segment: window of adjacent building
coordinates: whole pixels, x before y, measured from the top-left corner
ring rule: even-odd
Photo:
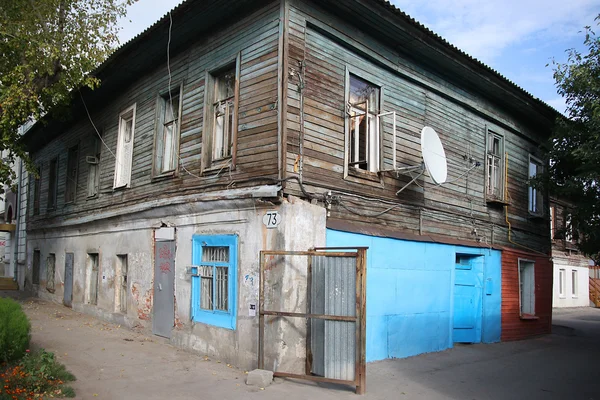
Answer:
[[[238,56],[237,61],[216,71],[207,73],[206,80],[205,119],[205,129],[203,137],[203,147],[206,145],[203,151],[203,159],[202,163],[203,169],[220,168],[229,164],[233,167],[235,160],[235,152],[237,132],[237,100],[239,89],[239,79],[240,57]]]
[[[236,329],[236,293],[237,271],[237,235],[217,235],[215,236],[194,236],[193,241],[192,294],[192,318],[194,322],[201,322],[225,328]]]
[[[565,297],[566,287],[566,273],[565,269],[560,269],[559,272],[559,296],[563,297],[564,295]]]
[[[100,167],[101,145],[101,139],[95,131],[91,139],[91,148],[90,155],[86,157],[86,162],[88,166],[87,189],[87,197],[94,197],[98,195],[100,175]]]
[[[537,215],[543,214],[543,195],[540,189],[530,185],[528,188],[528,207],[529,213]],[[543,172],[543,167],[542,162],[538,160],[531,156],[530,155],[529,166],[529,173],[528,175],[530,179],[535,177]]]
[[[59,167],[58,156],[50,161],[49,166],[49,175],[48,182],[49,180],[48,195],[48,199],[47,208],[51,210],[56,208],[57,201],[58,183],[58,165]]]
[[[535,315],[535,275],[534,270],[535,264],[531,261],[519,260],[519,289],[520,313],[522,316],[531,315]]]
[[[33,215],[39,215],[40,211],[41,188],[41,177],[42,171],[40,167],[37,167],[37,174],[33,176],[34,181],[33,190]]]
[[[131,183],[131,175],[135,127],[135,122],[136,106],[135,104],[123,111],[119,116],[118,134],[116,158],[114,182],[114,188],[126,187],[130,187]]]
[[[98,291],[99,269],[99,254],[95,253],[88,253],[87,264],[88,262],[87,268],[89,280],[88,281],[88,303],[93,305],[97,305],[98,299]]]
[[[34,250],[33,252],[32,269],[32,283],[35,284],[39,284],[40,280],[40,267],[41,255],[39,250]]]
[[[65,202],[70,203],[75,202],[76,198],[78,168],[79,158],[79,151],[78,146],[73,146],[68,150],[67,165],[67,170],[65,188]]]
[[[504,169],[503,165],[504,141],[504,137],[489,130],[487,134],[486,169],[486,195],[488,199],[497,200],[504,200]]]
[[[117,266],[116,270],[117,274],[117,280],[115,306],[117,312],[127,313],[127,304],[128,282],[128,255],[117,255]]]
[[[572,242],[573,240],[573,232],[572,219],[571,214],[566,214],[565,219],[565,241],[568,242]]]
[[[178,164],[179,152],[180,123],[181,103],[181,86],[178,91],[169,93],[163,96],[160,96],[157,102],[157,117],[155,139],[155,149],[154,172],[155,176],[172,173],[176,170]]]
[[[348,73],[347,84],[347,102],[348,130],[347,139],[348,167],[350,171],[355,170],[360,170],[372,172],[379,172],[380,136],[378,118],[380,107],[380,87],[373,84],[353,74]]]
[[[576,270],[572,270],[571,291],[573,297],[577,297],[578,293],[578,271]]]
[[[55,270],[56,258],[54,253],[50,253],[47,259],[46,264],[46,287],[49,292],[54,293],[55,289]]]

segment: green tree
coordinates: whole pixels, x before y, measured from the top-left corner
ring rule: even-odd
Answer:
[[[73,90],[83,86],[94,88],[99,84],[98,80],[89,74],[110,54],[118,43],[118,19],[126,14],[126,8],[136,0],[1,0],[0,6],[0,151],[5,151],[0,161],[0,183],[13,184],[15,177],[11,167],[17,156],[29,160],[23,148],[19,145],[18,128],[31,119],[38,120],[47,113],[57,113],[70,101]],[[29,170],[33,171],[29,162]]]
[[[587,50],[585,53],[572,49],[567,51],[568,57],[565,63],[553,62],[554,74],[558,92],[565,98],[567,118],[558,118],[548,150],[549,169],[548,180],[550,193],[568,200],[574,205],[571,218],[574,232],[579,233],[579,246],[582,252],[600,262],[600,39],[591,28],[587,26],[584,43]],[[594,20],[600,24],[600,14]]]

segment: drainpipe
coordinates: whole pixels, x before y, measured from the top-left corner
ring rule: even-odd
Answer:
[[[19,238],[20,216],[20,212],[21,204],[20,206],[21,196],[22,168],[22,160],[19,158],[18,181],[15,205],[15,219],[16,227],[15,231],[14,248],[13,260],[14,266],[13,277],[14,281],[18,282],[18,260]]]

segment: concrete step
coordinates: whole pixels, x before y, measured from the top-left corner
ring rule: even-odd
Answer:
[[[13,280],[12,278],[8,277],[0,277],[0,290],[19,290],[18,283]]]

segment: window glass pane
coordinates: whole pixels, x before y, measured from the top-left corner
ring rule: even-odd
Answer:
[[[379,108],[379,88],[372,84],[351,74],[350,76],[350,80],[349,101],[351,106],[364,110],[365,110],[367,101],[369,104],[369,112],[377,112]]]
[[[178,119],[179,105],[179,96],[165,96],[165,106],[164,123],[166,124]]]
[[[221,101],[235,96],[235,69],[230,69],[220,74],[215,77],[215,101]]]
[[[170,171],[175,169],[174,163],[175,159],[175,154],[174,149],[175,139],[174,137],[176,129],[176,122],[172,122],[164,126],[163,131],[163,153],[162,161],[161,172]]]
[[[227,311],[228,309],[228,267],[216,267],[216,280],[215,285],[216,291],[215,308],[216,310]]]
[[[123,119],[122,122],[123,129],[124,139],[123,139],[125,143],[129,143],[131,141],[132,133],[132,125],[133,121],[130,117],[127,119]]]
[[[213,266],[199,266],[199,273],[201,280],[201,286],[200,290],[201,294],[200,303],[200,308],[207,310],[212,310],[213,308],[212,304],[213,292]]]
[[[204,246],[202,252],[202,262],[229,262],[229,247],[225,246]]]

